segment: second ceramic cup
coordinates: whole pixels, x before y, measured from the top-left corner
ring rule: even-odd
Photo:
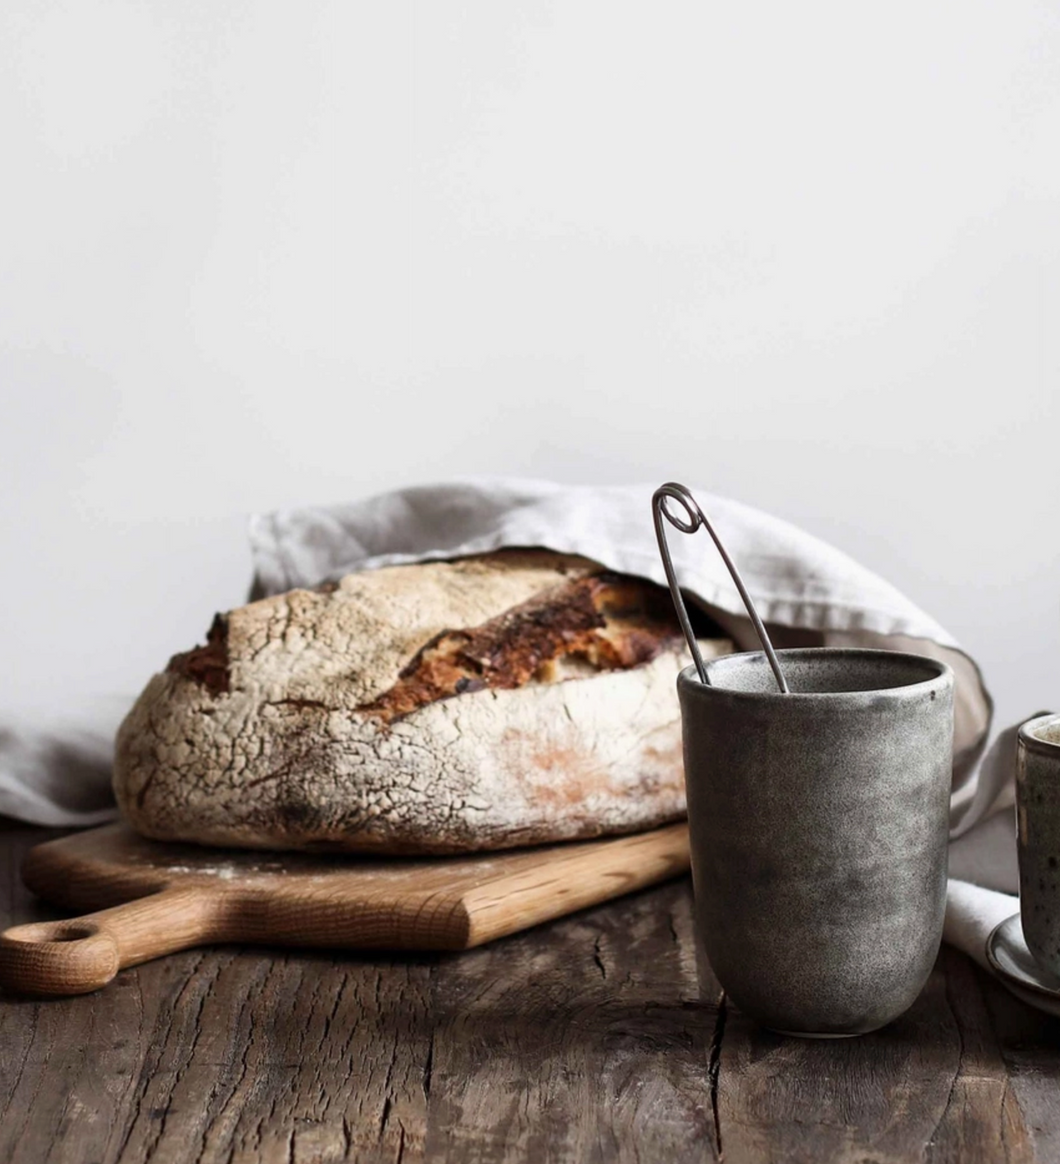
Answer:
[[[939,948],[945,906],[953,718],[953,673],[944,663],[925,657],[888,651],[820,648],[777,652],[792,694],[779,693],[765,657],[757,652],[727,656],[707,662],[708,686],[690,666],[679,675],[697,929],[715,976],[737,1006],[763,1024],[784,1033],[824,1036],[854,1035],[877,1029],[909,1008],[927,979]]]
[[[1027,947],[1040,966],[1060,977],[1060,715],[1050,714],[1034,718],[1020,727],[1018,740],[1016,783],[1021,922]]]

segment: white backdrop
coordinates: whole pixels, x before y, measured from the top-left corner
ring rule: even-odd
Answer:
[[[1060,705],[1060,330],[1060,15],[1053,0],[710,3],[347,2],[8,0],[0,9],[0,520],[2,527],[0,712],[17,715],[133,695],[170,654],[201,639],[213,611],[242,601],[250,572],[243,529],[249,510],[350,499],[384,488],[471,472],[519,473],[575,482],[682,479],[776,512],[833,542],[899,585],[979,656],[1005,719]]]

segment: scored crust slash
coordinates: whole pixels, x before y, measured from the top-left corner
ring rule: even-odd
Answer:
[[[628,669],[648,662],[679,643],[680,629],[661,591],[634,579],[614,574],[601,574],[565,581],[475,628],[445,630],[431,639],[402,670],[398,682],[360,710],[391,723],[434,701],[488,688],[514,689],[532,682],[555,682],[566,676],[604,670]]]

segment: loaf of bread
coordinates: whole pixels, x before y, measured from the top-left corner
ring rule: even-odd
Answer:
[[[539,550],[509,550],[448,562],[414,564],[352,574],[316,590],[293,590],[216,616],[205,646],[174,657],[164,672],[154,676],[118,730],[114,786],[121,809],[134,828],[152,838],[257,848],[439,854],[574,839],[638,830],[678,818],[685,812],[676,673],[686,661],[684,644],[666,591],[642,580],[608,573],[592,561]],[[727,650],[727,643],[704,641],[707,655]]]

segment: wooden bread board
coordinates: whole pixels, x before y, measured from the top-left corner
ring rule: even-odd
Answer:
[[[0,934],[0,986],[25,993],[59,995],[86,993],[106,985],[119,970],[185,948],[224,942],[344,948],[460,951],[685,872],[689,866],[687,827],[684,823],[630,836],[463,857],[424,859],[329,857],[206,848],[148,841],[120,823],[46,842],[29,851],[21,871],[27,887],[50,902],[89,914],[67,920],[20,925]]]

